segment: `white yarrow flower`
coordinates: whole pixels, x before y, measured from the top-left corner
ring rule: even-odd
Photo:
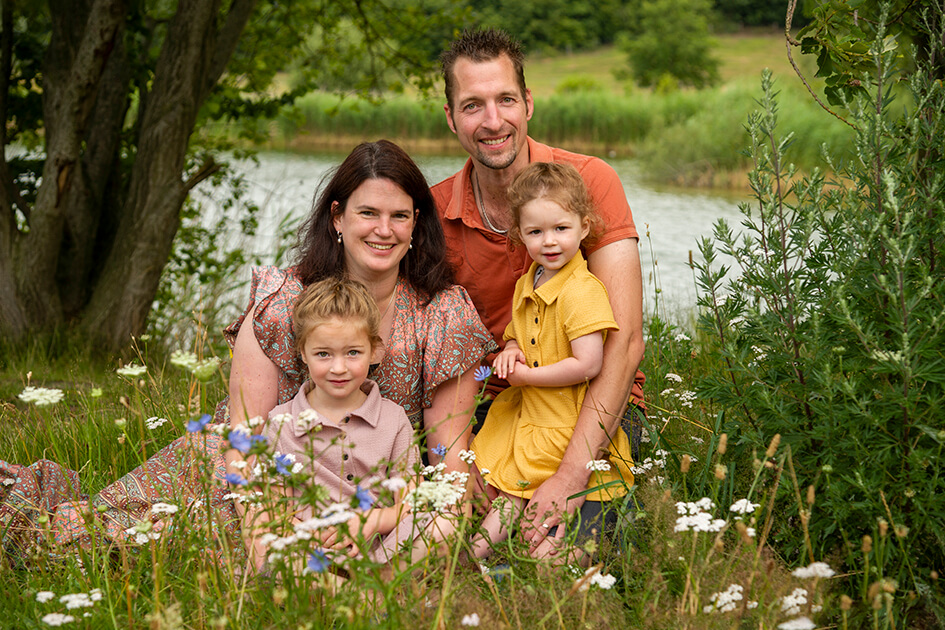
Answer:
[[[394,493],[398,492],[407,486],[407,482],[403,478],[399,477],[394,477],[382,480],[380,483],[382,487]]]
[[[133,362],[115,370],[118,375],[130,378],[135,378],[144,375],[147,371],[147,366],[140,366]]]
[[[55,598],[55,593],[51,591],[41,591],[36,594],[35,598],[38,603],[44,603],[49,601]]]
[[[470,450],[461,450],[459,453],[459,457],[463,462],[467,464],[472,465],[476,458],[476,453]]]
[[[801,567],[793,571],[792,575],[799,578],[830,578],[835,574],[834,570],[825,562],[815,562],[806,567]]]
[[[683,379],[682,378],[682,377],[677,374],[670,372],[665,375],[666,380],[677,383],[681,383]]]
[[[461,621],[462,626],[474,627],[478,627],[480,624],[480,617],[476,612],[466,615],[464,615]]]
[[[193,371],[198,362],[198,359],[195,353],[181,350],[176,350],[171,354],[170,363],[175,366],[183,369],[189,372]]]
[[[28,386],[17,396],[20,400],[28,404],[33,404],[37,406],[46,406],[55,404],[61,401],[64,397],[64,393],[61,389]]]
[[[152,512],[156,514],[175,514],[178,510],[178,506],[171,504],[163,502],[158,502],[153,504],[151,508]]]
[[[591,471],[602,472],[609,471],[611,467],[609,462],[605,460],[592,460],[586,463],[586,468]]]
[[[144,422],[149,429],[153,430],[170,421],[167,419],[154,416],[149,418]]]
[[[74,609],[78,608],[91,607],[93,606],[93,602],[87,593],[76,593],[74,594],[68,594],[59,598],[60,602],[65,604],[67,609]]]
[[[71,615],[59,613],[51,613],[42,617],[42,621],[49,626],[61,626],[74,621],[74,617]]]
[[[776,627],[780,630],[813,630],[817,626],[808,617],[800,617],[781,623]]]
[[[742,515],[754,512],[756,508],[760,507],[760,504],[756,504],[751,502],[747,499],[740,499],[734,503],[729,508],[731,512]]]

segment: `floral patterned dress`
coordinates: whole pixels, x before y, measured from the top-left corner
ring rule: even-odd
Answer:
[[[30,549],[51,539],[58,552],[68,553],[69,546],[90,544],[94,539],[121,542],[141,541],[140,523],[151,521],[155,531],[172,532],[174,520],[185,514],[192,526],[206,527],[210,536],[224,538],[240,560],[246,554],[239,540],[239,519],[224,478],[223,439],[210,432],[183,435],[117,481],[91,496],[82,492],[78,473],[45,459],[26,466],[0,461],[0,533],[4,553],[24,557]],[[423,409],[430,407],[438,385],[472,368],[497,347],[463,288],[456,286],[440,292],[427,303],[403,278],[398,282],[395,316],[383,359],[370,373],[385,397],[403,406],[414,427],[421,427]],[[248,313],[255,308],[252,325],[263,352],[279,367],[278,404],[290,401],[308,375],[294,348],[291,318],[294,302],[304,286],[293,268],[262,267],[254,269],[250,302],[243,314],[224,331],[231,346]],[[151,508],[160,501],[176,505],[180,512],[172,518]],[[216,422],[228,422],[227,400],[217,407]]]

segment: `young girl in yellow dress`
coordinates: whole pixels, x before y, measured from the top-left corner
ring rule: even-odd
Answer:
[[[589,272],[580,248],[598,221],[589,194],[577,170],[568,163],[533,163],[517,176],[507,191],[514,221],[509,234],[513,241],[524,245],[533,261],[527,273],[518,280],[514,293],[512,319],[505,332],[506,346],[493,362],[495,374],[512,384],[493,401],[483,426],[472,444],[480,474],[502,499],[495,501],[482,526],[488,537],[479,536],[472,542],[475,555],[480,558],[489,555],[492,545],[506,538],[511,514],[519,514],[536,489],[557,470],[570,441],[590,381],[600,372],[606,331],[617,329],[604,285]],[[623,495],[633,479],[630,469],[630,445],[624,432],[617,431],[608,450],[587,464],[598,472],[590,477],[586,499],[590,507]],[[599,488],[607,483],[622,479],[626,482]]]

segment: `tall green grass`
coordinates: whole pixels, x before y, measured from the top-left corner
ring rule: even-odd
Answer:
[[[743,126],[749,112],[754,111],[760,92],[756,83],[745,81],[703,91],[677,91],[662,95],[644,91],[623,95],[603,90],[577,91],[536,99],[535,113],[529,125],[530,135],[544,142],[605,156],[629,155],[638,158],[646,173],[654,180],[701,184],[708,176],[711,184],[719,173],[744,172],[752,166],[749,158],[742,153],[749,140]],[[337,135],[393,138],[410,145],[422,140],[451,141],[452,135],[446,123],[441,102],[417,100],[407,96],[395,96],[375,104],[316,92],[301,99],[292,113],[279,118],[277,143],[290,145],[306,138],[330,138]],[[782,95],[785,124],[796,130],[794,157],[804,171],[824,166],[819,147],[826,143],[834,154],[849,154],[853,138],[846,126],[819,108],[806,93],[796,89],[784,89]]]

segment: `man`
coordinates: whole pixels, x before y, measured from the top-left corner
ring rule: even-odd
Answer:
[[[467,289],[482,318],[499,343],[510,318],[515,281],[529,268],[530,260],[524,247],[511,248],[506,235],[511,221],[505,190],[516,175],[532,161],[571,162],[581,174],[606,225],[600,240],[585,252],[589,268],[606,286],[619,330],[608,335],[605,346],[603,369],[590,385],[573,437],[556,474],[543,483],[528,504],[532,526],[524,532],[538,558],[553,554],[555,541],[545,537],[561,520],[562,511],[571,512],[582,507],[584,498],[566,499],[586,488],[591,472],[586,466],[608,444],[609,436],[619,429],[628,399],[632,403],[627,415],[641,414],[644,376],[637,369],[643,356],[642,317],[642,278],[635,226],[618,176],[603,160],[548,147],[528,138],[527,127],[535,106],[524,79],[524,57],[520,45],[500,30],[467,31],[441,55],[447,101],[445,108],[448,125],[470,157],[463,170],[432,188],[446,235],[450,257],[457,270],[457,281]],[[563,537],[563,527],[554,536]]]

